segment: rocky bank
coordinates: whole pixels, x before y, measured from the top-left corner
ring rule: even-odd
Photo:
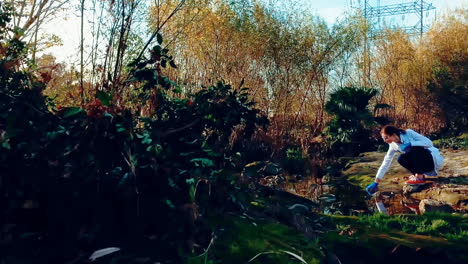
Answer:
[[[445,159],[444,164],[437,177],[427,177],[427,183],[416,188],[405,184],[405,182],[411,174],[398,163],[395,156],[390,169],[383,180],[379,185],[379,191],[373,196],[378,200],[383,201],[390,210],[389,213],[398,213],[402,207],[410,208],[417,213],[421,213],[428,210],[432,210],[451,211],[463,213],[468,213],[468,150],[446,150],[442,149],[441,152]],[[374,180],[375,175],[385,155],[385,152],[367,152],[349,161],[343,173],[350,183],[357,185],[363,188]]]

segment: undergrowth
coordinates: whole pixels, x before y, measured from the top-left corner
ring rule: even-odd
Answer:
[[[462,150],[467,150],[468,148],[468,133],[465,133],[457,137],[445,138],[437,140],[434,141],[434,145],[437,147],[441,148],[445,148],[457,150],[459,149]]]
[[[400,230],[406,233],[435,236],[439,236],[455,242],[459,242],[468,243],[468,219],[460,215],[456,215],[439,213],[427,213],[423,215],[404,215],[386,216],[382,214],[377,214],[359,217],[358,222],[369,226],[375,228],[380,231],[385,232],[396,230]]]

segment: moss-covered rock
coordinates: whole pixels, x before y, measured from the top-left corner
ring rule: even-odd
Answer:
[[[353,174],[355,175],[351,175],[348,177],[348,181],[352,184],[358,186],[362,188],[365,188],[368,184],[372,183],[375,179],[375,175],[373,174]]]

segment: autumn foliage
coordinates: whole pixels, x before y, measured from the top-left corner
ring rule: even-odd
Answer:
[[[399,30],[389,29],[374,38],[365,51],[362,44],[370,27],[359,14],[350,14],[331,25],[318,17],[307,15],[288,1],[280,1],[286,7],[280,11],[263,1],[193,0],[154,1],[147,7],[142,0],[118,0],[113,1],[94,1],[101,14],[93,16],[93,37],[86,66],[82,54],[80,65],[56,61],[52,55],[35,56],[41,44],[36,41],[24,42],[26,32],[12,26],[11,18],[20,2],[0,3],[0,191],[0,222],[8,234],[2,242],[2,247],[8,243],[8,252],[26,263],[58,263],[85,262],[83,252],[116,244],[150,257],[146,262],[169,260],[179,264],[189,253],[202,254],[216,236],[208,228],[205,216],[211,214],[223,215],[227,211],[245,212],[252,204],[246,198],[257,189],[255,178],[240,174],[246,164],[267,159],[279,162],[291,173],[298,174],[315,170],[316,177],[339,157],[375,149],[377,143],[372,136],[373,129],[388,123],[412,128],[424,134],[459,135],[467,129],[467,37],[466,10],[455,12],[440,19],[420,40]],[[35,27],[38,34],[39,16],[29,18]],[[143,31],[135,25],[142,21],[147,24]],[[11,229],[11,222],[20,223]],[[85,1],[80,1],[83,13]]]

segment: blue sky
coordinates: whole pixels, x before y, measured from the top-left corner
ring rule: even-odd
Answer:
[[[79,17],[75,14],[69,14],[66,20],[59,18],[54,21],[47,27],[47,31],[58,35],[63,40],[63,46],[57,47],[53,47],[45,51],[54,55],[60,61],[65,61],[69,63],[77,63],[78,59],[80,23]],[[279,0],[282,1],[295,1],[300,8],[307,12],[308,11],[323,18],[330,24],[334,23],[337,18],[341,17],[344,12],[351,10],[352,6],[357,7],[359,3],[363,4],[365,0]],[[438,9],[434,12],[432,12],[426,21],[429,22],[433,21],[436,15],[438,16],[452,9],[461,7],[468,8],[468,0],[424,0],[432,4]],[[420,0],[380,0],[381,5],[395,4],[416,1]],[[402,17],[402,15],[394,18],[389,17],[388,23],[392,18],[396,24],[403,21],[411,25],[411,16]],[[379,0],[369,0],[369,4],[376,6]],[[264,0],[267,1],[276,1],[274,0]]]
[[[346,10],[350,10],[353,6],[356,7],[364,4],[364,0],[298,0],[303,3],[303,6],[311,10],[316,14],[324,18],[327,22],[332,23],[343,14]],[[426,2],[430,3],[437,8],[435,13],[440,14],[452,9],[462,7],[468,8],[468,0],[423,0]],[[406,3],[420,0],[380,0],[380,6],[395,4]],[[378,0],[368,0],[368,3],[372,6],[377,6]]]

